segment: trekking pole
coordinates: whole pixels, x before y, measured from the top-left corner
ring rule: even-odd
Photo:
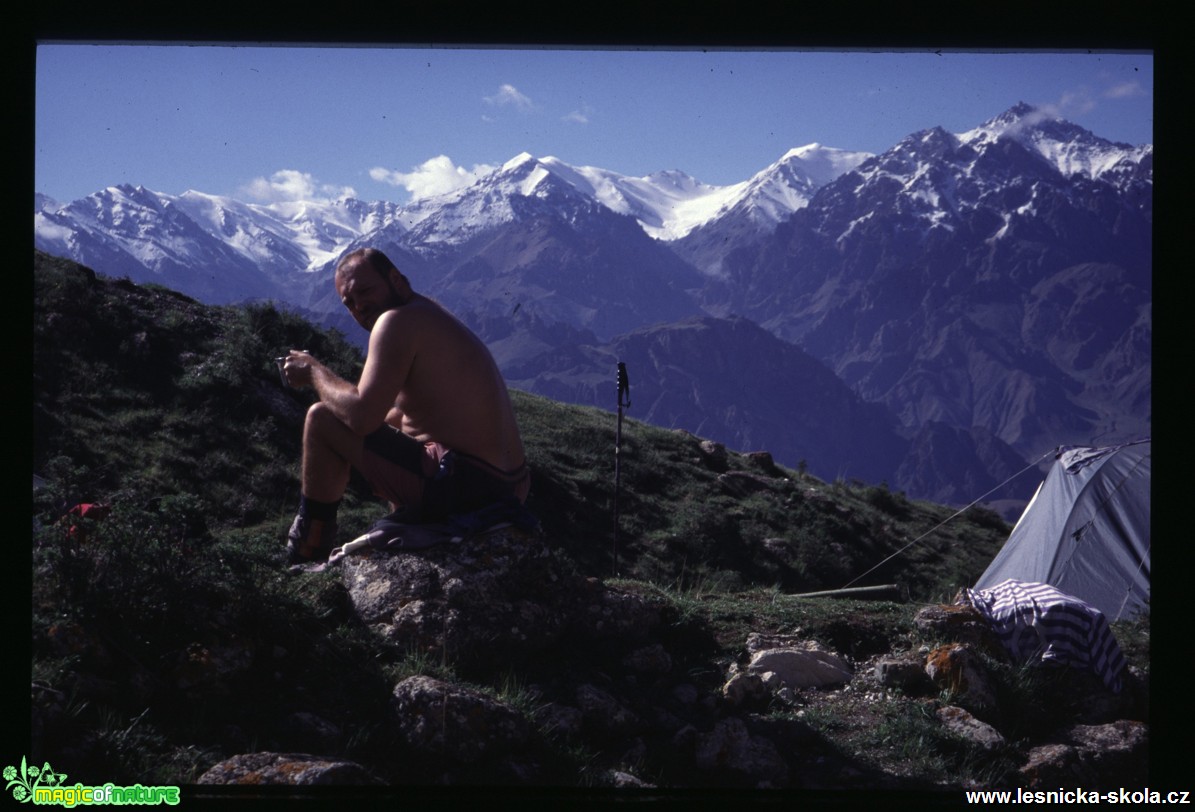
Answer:
[[[614,562],[614,575],[618,573],[619,508],[620,478],[621,448],[623,413],[624,408],[629,408],[630,404],[629,393],[629,383],[625,363],[619,361],[617,367],[617,408],[618,418],[616,434],[615,455],[615,483],[613,519],[614,529],[614,542],[613,546]]]

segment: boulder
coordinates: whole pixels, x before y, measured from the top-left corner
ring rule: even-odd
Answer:
[[[760,675],[746,673],[733,666],[729,678],[722,688],[722,695],[732,706],[737,707],[746,702],[754,702],[766,699],[769,695],[768,689]]]
[[[1106,787],[1143,785],[1148,777],[1148,760],[1149,738],[1148,728],[1144,723],[1134,720],[1120,720],[1110,723],[1098,725],[1074,725],[1066,735],[1067,742],[1075,746],[1081,759],[1094,774],[1102,778],[1101,784]],[[1115,785],[1111,780],[1115,776]]]
[[[730,717],[717,722],[711,732],[696,735],[695,760],[696,766],[703,771],[723,774],[756,788],[783,788],[789,785],[789,767],[774,744],[769,739],[751,734],[744,721],[736,717]]]
[[[216,764],[199,777],[197,784],[218,785],[234,784],[249,785],[289,785],[304,786],[327,785],[365,785],[382,783],[373,777],[361,766],[353,762],[304,754],[260,752],[233,756]]]
[[[729,466],[729,456],[726,448],[723,444],[709,440],[703,440],[699,442],[699,447],[704,463],[711,469],[718,472],[723,472],[727,470]]]
[[[884,656],[877,660],[874,667],[874,676],[878,684],[884,687],[896,688],[907,693],[918,693],[932,684],[927,674],[922,660],[910,654],[905,655]]]
[[[463,763],[475,762],[490,756],[503,755],[528,743],[532,736],[532,725],[520,712],[491,696],[463,686],[450,684],[427,676],[419,675],[402,680],[393,690],[392,702],[400,735],[412,748]]]
[[[1033,789],[1051,789],[1062,786],[1071,786],[1105,790],[1145,785],[1150,777],[1150,733],[1147,726],[1138,721],[1121,720],[1105,725],[1076,725],[1060,736],[1061,740],[1032,747],[1019,772],[1026,788]]]
[[[978,655],[969,645],[954,643],[938,647],[929,653],[926,660],[925,671],[938,687],[949,692],[954,702],[981,718],[991,718],[996,709],[996,697],[991,678]]]
[[[1146,785],[1149,779],[1148,758],[1148,727],[1140,722],[1128,719],[1102,725],[1077,725],[1062,733],[1060,740],[1036,746],[1029,751],[1019,774],[1026,788],[1048,790],[1063,786],[1081,786],[1105,791]]]
[[[756,451],[749,452],[744,455],[746,461],[751,465],[769,476],[776,477],[780,477],[784,474],[775,464],[772,454],[767,451]]]
[[[1006,741],[1000,733],[990,725],[977,719],[965,709],[954,706],[947,706],[937,709],[936,715],[940,722],[949,730],[962,738],[975,743],[988,750],[995,750],[1005,745]]]
[[[623,666],[630,671],[645,674],[666,674],[671,670],[672,661],[670,656],[661,644],[656,643],[635,648],[623,658]]]
[[[578,738],[582,730],[583,720],[583,715],[580,709],[559,703],[549,702],[538,707],[535,712],[535,721],[544,735],[551,739],[559,741],[569,741]]]
[[[972,607],[959,604],[936,604],[924,607],[915,616],[914,625],[924,636],[944,643],[949,642],[964,643],[997,659],[1007,659],[1007,653],[985,618]]]
[[[1049,743],[1031,748],[1027,754],[1025,763],[1018,771],[1026,790],[1051,789],[1061,786],[1085,786],[1087,778],[1078,757],[1077,749],[1072,746],[1059,743]]]
[[[581,712],[585,728],[601,738],[628,736],[636,732],[642,727],[642,723],[636,714],[611,693],[589,683],[578,686],[576,693],[577,704]]]
[[[812,642],[795,647],[763,649],[753,654],[745,669],[746,673],[758,675],[770,686],[783,683],[791,689],[811,687],[819,688],[849,682],[852,677],[852,670],[849,664],[840,657]]]
[[[539,537],[508,528],[458,543],[447,543],[417,552],[372,552],[343,559],[344,578],[352,604],[360,618],[388,638],[409,649],[441,656],[466,670],[473,666],[492,669],[496,663],[510,663],[529,653],[544,650],[558,640],[575,612],[576,594],[575,581]]]
[[[579,605],[570,631],[578,640],[593,641],[616,641],[620,643],[634,645],[647,643],[664,621],[660,606],[634,592],[602,584],[596,579],[590,578],[579,584],[578,595]]]

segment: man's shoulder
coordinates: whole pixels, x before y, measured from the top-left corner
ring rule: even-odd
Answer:
[[[374,326],[374,331],[400,331],[411,330],[430,321],[434,321],[437,317],[435,306],[427,307],[430,303],[417,299],[407,304],[387,310],[379,316]]]
[[[450,334],[468,331],[455,317],[434,301],[421,297],[408,303],[385,312],[377,320],[372,331],[378,338],[401,337],[406,342],[415,342],[429,336],[436,336],[438,340],[442,340]]]

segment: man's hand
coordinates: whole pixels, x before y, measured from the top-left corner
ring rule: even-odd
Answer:
[[[413,339],[411,326],[404,327],[394,309],[379,316],[371,335],[368,353],[359,383],[355,385],[345,380],[304,350],[292,350],[282,359],[281,370],[288,385],[295,388],[311,387],[333,415],[355,433],[364,436],[376,429],[385,421],[402,429],[405,420],[397,399],[414,359],[417,341]]]
[[[363,375],[363,381],[374,381],[373,385],[363,389],[340,377],[328,367],[317,360],[304,350],[292,350],[282,359],[281,370],[287,384],[296,389],[309,387],[314,389],[318,398],[329,407],[333,415],[355,433],[364,436],[379,426],[390,412],[397,412],[398,424],[401,428],[402,415],[394,405],[399,383],[384,380],[379,382],[367,373]],[[369,361],[386,355],[376,347],[367,358],[366,371],[370,369]]]
[[[283,362],[282,370],[288,385],[294,388],[305,388],[313,385],[312,379],[315,366],[319,364],[308,352],[299,350],[291,350]]]

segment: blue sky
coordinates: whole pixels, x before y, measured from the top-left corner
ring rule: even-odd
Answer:
[[[794,148],[813,142],[850,150],[881,152],[911,133],[937,125],[955,133],[971,129],[1021,101],[1043,107],[1110,140],[1139,144],[1153,141],[1153,57],[1147,53],[1048,53],[478,49],[442,48],[326,48],[48,44],[38,46],[36,70],[35,190],[64,202],[125,182],[176,195],[191,189],[253,202],[343,194],[401,202],[450,189],[524,151],[636,176],[677,168],[708,184],[723,185],[743,181]]]

